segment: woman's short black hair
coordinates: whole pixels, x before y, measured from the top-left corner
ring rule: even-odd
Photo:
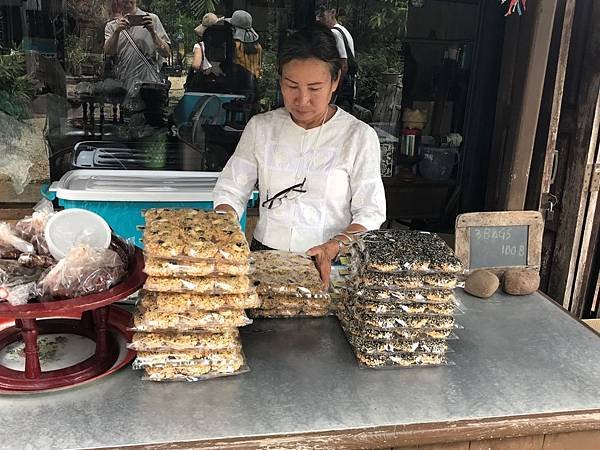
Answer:
[[[338,51],[335,38],[332,31],[326,26],[320,23],[315,23],[294,33],[283,42],[279,49],[277,64],[279,73],[281,74],[283,66],[293,60],[315,58],[323,61],[329,65],[332,81],[338,78],[341,68],[341,62]]]

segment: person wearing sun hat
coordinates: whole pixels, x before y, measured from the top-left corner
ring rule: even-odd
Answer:
[[[196,34],[201,38],[207,28],[217,23],[223,17],[219,18],[215,13],[209,12],[204,15],[200,24],[194,30]]]
[[[195,70],[206,70],[212,66],[206,57],[203,39],[204,32],[211,26],[217,23],[219,19],[214,13],[208,13],[203,16],[201,24],[197,26],[194,30],[198,37],[198,42],[194,45],[193,52],[194,54],[192,64],[192,68]]]
[[[247,11],[241,10],[236,10],[232,15],[232,17],[224,19],[224,20],[232,25],[233,29],[233,38],[241,42],[248,43],[258,42],[259,36],[252,27],[252,16]]]
[[[247,11],[241,10],[236,10],[232,15],[232,17],[223,19],[232,26],[232,30],[235,47],[235,54],[234,63],[241,66],[256,78],[260,77],[262,73],[261,63],[262,53],[262,48],[258,41],[259,37],[258,33],[252,28],[252,17]]]

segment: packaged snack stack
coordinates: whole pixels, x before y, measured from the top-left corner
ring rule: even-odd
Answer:
[[[195,381],[248,371],[242,349],[238,328],[252,323],[243,310],[258,306],[259,301],[250,279],[249,246],[234,214],[188,209],[171,210],[165,209],[152,209],[145,213],[144,245],[145,249],[145,271],[148,277],[140,298],[134,321],[135,334],[129,347],[139,352],[133,364],[134,369],[145,369],[145,379],[154,381],[177,380]]]
[[[447,340],[455,326],[456,301],[453,292],[457,282],[457,276],[462,270],[461,262],[437,235],[425,232],[398,230],[380,230],[362,233],[348,248],[342,260],[348,267],[348,280],[345,297],[337,309],[339,319],[360,365],[375,368],[406,366],[440,365],[447,364],[446,353],[448,349]]]
[[[331,299],[328,293],[324,290],[318,271],[310,258],[302,254],[280,251],[259,251],[251,253],[252,265],[252,272],[251,277],[260,299],[260,307],[249,311],[250,316],[254,318],[318,317],[325,316],[331,313]]]

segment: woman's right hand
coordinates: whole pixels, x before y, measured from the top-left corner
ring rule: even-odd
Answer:
[[[126,29],[130,26],[129,22],[127,18],[123,16],[116,20],[116,31],[119,32],[120,32]]]
[[[229,205],[225,204],[219,204],[213,209],[217,212],[222,212],[233,213],[237,218],[237,213],[234,208]]]

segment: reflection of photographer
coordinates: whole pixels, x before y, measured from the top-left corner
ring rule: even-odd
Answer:
[[[170,54],[170,40],[160,20],[157,15],[145,12],[138,8],[135,0],[124,0],[120,3],[121,9],[117,18],[107,23],[105,30],[105,41],[104,50],[106,55],[116,55],[115,76],[124,83],[127,90],[131,94],[136,82],[162,82],[159,73],[165,58]]]

